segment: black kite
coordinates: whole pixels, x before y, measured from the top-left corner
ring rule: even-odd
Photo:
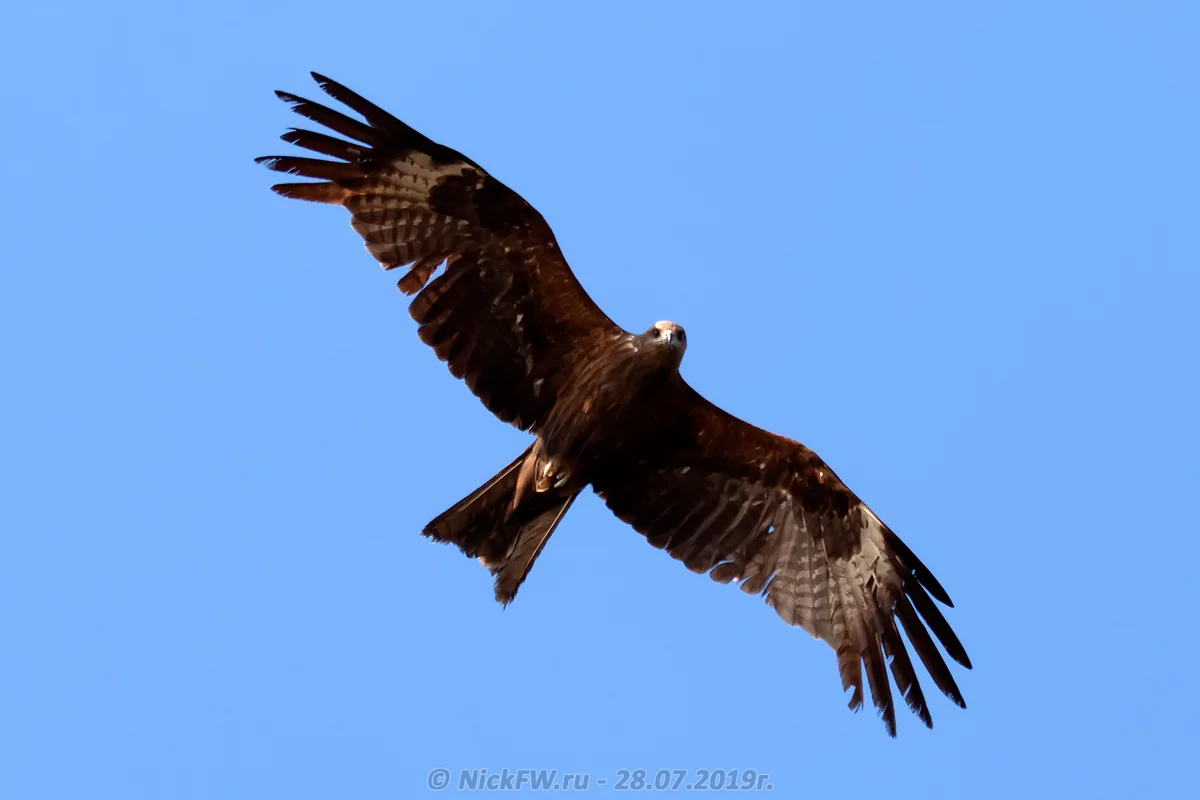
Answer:
[[[865,681],[891,735],[895,736],[895,715],[888,668],[903,699],[928,727],[932,719],[899,628],[903,630],[939,690],[965,708],[955,680],[926,625],[952,659],[969,668],[968,655],[935,603],[953,604],[930,570],[811,450],[796,441],[756,428],[709,403],[685,382],[678,371],[687,343],[682,327],[661,321],[639,335],[622,330],[595,305],[572,273],[546,221],[530,204],[467,157],[431,140],[349,89],[314,72],[320,89],[361,116],[363,122],[290,93],[277,93],[295,112],[346,138],[292,128],[281,139],[331,159],[279,156],[258,159],[271,169],[319,181],[275,185],[273,190],[286,197],[344,206],[367,248],[385,269],[409,267],[397,284],[406,295],[420,336],[495,416],[537,436],[531,446],[489,481],[427,525],[422,534],[476,557],[495,575],[495,596],[504,605],[513,599],[535,560],[578,494],[590,485],[618,517],[693,571],[762,595],[786,623],[800,626],[835,649],[843,688],[852,688],[851,709],[862,707]]]

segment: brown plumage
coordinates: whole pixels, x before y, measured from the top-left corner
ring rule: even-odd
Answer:
[[[662,321],[639,335],[622,330],[597,307],[574,277],[544,219],[526,201],[462,154],[436,143],[342,85],[313,73],[321,89],[362,117],[361,121],[292,94],[277,93],[294,111],[345,138],[295,128],[282,139],[332,159],[280,156],[257,159],[274,170],[317,180],[273,186],[284,197],[343,205],[367,248],[385,269],[407,267],[397,286],[409,296],[419,335],[495,416],[537,436],[532,445],[496,476],[424,527],[423,534],[479,559],[494,574],[496,598],[505,605],[513,599],[538,555],[580,491],[590,485],[620,519],[693,571],[762,595],[786,623],[799,626],[834,648],[844,689],[852,689],[851,709],[862,707],[865,682],[891,736],[896,732],[889,672],[906,704],[930,727],[931,715],[900,631],[904,632],[938,689],[965,708],[958,686],[934,640],[958,663],[971,668],[966,652],[934,601],[951,606],[950,597],[925,565],[810,449],[795,441],[754,427],[710,404],[678,374],[687,336],[677,324]]]

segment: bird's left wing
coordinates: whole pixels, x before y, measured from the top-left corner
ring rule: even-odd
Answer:
[[[572,366],[590,358],[590,346],[620,329],[592,302],[570,269],[547,222],[528,202],[463,154],[429,139],[380,107],[335,81],[312,73],[322,90],[360,116],[361,120],[287,92],[276,92],[297,113],[338,135],[296,128],[282,135],[283,140],[329,158],[267,156],[256,160],[274,170],[316,180],[272,186],[283,197],[345,206],[366,247],[385,269],[409,267],[397,284],[405,294],[414,295],[409,314],[420,324],[419,336],[496,416],[523,429],[537,428],[570,378]]]
[[[673,402],[679,411],[642,450],[639,462],[605,472],[593,485],[616,515],[696,573],[707,573],[721,584],[736,581],[746,593],[761,593],[787,624],[799,625],[834,648],[844,689],[854,688],[849,707],[857,710],[863,703],[863,670],[874,702],[890,734],[895,736],[895,713],[887,671],[888,666],[903,699],[928,727],[933,723],[897,621],[938,688],[960,706],[966,707],[956,683],[929,630],[953,659],[970,669],[968,655],[932,598],[952,607],[949,596],[927,567],[812,451],[800,443],[755,427],[717,408],[680,380]]]

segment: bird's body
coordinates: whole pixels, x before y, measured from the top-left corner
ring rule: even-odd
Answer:
[[[638,458],[646,441],[670,422],[671,405],[666,401],[679,386],[680,347],[666,344],[667,338],[649,333],[635,335],[622,332],[605,338],[592,356],[579,362],[576,373],[565,382],[566,387],[536,433],[545,453],[557,462],[565,465],[586,484],[592,482],[587,470],[620,469],[624,461]]]
[[[365,123],[294,95],[278,93],[297,112],[346,138],[295,128],[281,138],[334,160],[287,156],[260,158],[272,169],[318,180],[272,187],[283,196],[344,206],[371,254],[387,269],[408,267],[397,286],[409,296],[419,335],[494,415],[536,436],[530,447],[487,482],[425,526],[423,533],[480,560],[494,574],[496,599],[508,604],[579,493],[590,486],[617,516],[692,570],[763,596],[785,622],[802,627],[834,648],[844,689],[852,689],[851,708],[863,705],[864,679],[891,735],[896,731],[889,670],[904,701],[929,726],[932,721],[900,628],[941,691],[961,707],[962,696],[929,630],[952,658],[969,668],[967,654],[933,599],[950,606],[949,596],[924,564],[810,449],[791,439],[761,430],[715,407],[691,388],[679,373],[687,336],[679,325],[660,321],[638,335],[618,327],[593,303],[570,270],[547,223],[528,203],[470,159],[426,137],[340,84],[313,74],[323,90],[361,115]]]

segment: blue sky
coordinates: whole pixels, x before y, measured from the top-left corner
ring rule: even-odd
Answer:
[[[1128,796],[1182,791],[1195,749],[1195,522],[1200,183],[1200,9],[1193,3],[642,4],[216,3],[182,9],[156,4],[25,4],[0,11],[0,150],[7,190],[0,194],[0,331],[6,368],[0,431],[0,796],[16,798],[372,798],[421,796],[430,768],[554,768],[613,779],[620,768],[754,769],[769,774],[779,797],[885,793],[892,797]],[[904,712],[895,742],[871,712],[846,712],[832,652],[742,593],[691,574],[613,518],[593,495],[578,503],[507,611],[492,602],[490,578],[476,563],[417,535],[422,525],[513,458],[527,437],[494,420],[417,340],[402,297],[362,248],[340,210],[285,201],[266,191],[273,177],[250,159],[286,148],[275,137],[295,121],[272,89],[312,94],[311,68],[334,77],[481,163],[544,212],[583,284],[616,321],[636,331],[663,317],[688,326],[685,377],[730,412],[810,444],[929,564],[957,602],[950,616],[977,668],[957,673],[969,710],[932,696],[933,732]]]

